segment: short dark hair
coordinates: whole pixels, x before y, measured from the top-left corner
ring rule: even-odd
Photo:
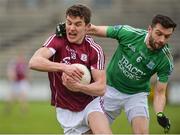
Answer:
[[[173,28],[173,31],[177,25],[176,26],[176,22],[175,24],[172,19],[167,16],[161,15],[159,14],[153,17],[155,18],[152,19],[152,23],[151,26],[153,27],[157,24],[159,23],[160,24],[165,28]]]
[[[78,5],[74,5],[68,8],[66,12],[66,18],[68,16],[72,16],[77,17],[84,18],[85,24],[89,24],[90,22],[91,16],[91,12],[89,8],[83,5],[79,4]]]

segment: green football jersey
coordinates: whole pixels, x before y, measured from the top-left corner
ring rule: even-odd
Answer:
[[[145,30],[134,28],[130,26],[126,25],[119,25],[117,26],[109,26],[107,30],[107,37],[109,37],[117,40],[119,44],[117,49],[114,54],[107,68],[107,84],[111,86],[124,93],[131,94],[133,94],[141,92],[149,92],[150,90],[150,79],[153,74],[157,73],[157,79],[161,82],[167,82],[169,76],[173,69],[173,61],[172,56],[170,52],[168,44],[166,44],[161,50],[152,51],[146,47],[145,39],[147,35],[147,31]]]

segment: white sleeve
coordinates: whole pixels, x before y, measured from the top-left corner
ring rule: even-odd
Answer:
[[[57,51],[53,48],[49,48],[48,47],[49,51],[50,49],[53,54],[53,56],[56,52]]]

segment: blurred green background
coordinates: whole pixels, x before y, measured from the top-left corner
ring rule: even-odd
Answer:
[[[175,65],[168,88],[167,99],[167,105],[165,112],[171,121],[172,127],[170,133],[173,134],[180,134],[180,97],[179,99],[180,91],[180,45],[179,47],[180,39],[179,37],[180,33],[179,25],[180,27],[180,0],[104,0],[0,0],[0,134],[12,134],[16,133],[18,134],[22,133],[27,134],[33,133],[52,134],[56,134],[63,133],[56,119],[55,109],[50,106],[50,94],[49,83],[47,77],[47,73],[45,73],[29,70],[29,79],[31,87],[27,94],[28,108],[27,112],[21,112],[20,105],[16,103],[12,105],[12,111],[7,111],[5,107],[10,91],[10,85],[7,79],[7,74],[6,72],[8,63],[20,53],[24,53],[27,62],[36,50],[42,46],[42,45],[49,36],[54,33],[56,24],[60,22],[64,21],[65,16],[64,14],[66,9],[73,4],[77,4],[80,3],[89,6],[92,11],[92,23],[99,25],[112,25],[125,24],[146,29],[151,22],[152,17],[156,14],[164,14],[169,16],[176,22],[178,26],[169,42],[172,47],[172,52],[174,59]],[[117,46],[117,42],[111,39],[95,37],[96,42],[100,44],[104,50],[106,57],[106,64],[107,64]],[[113,133],[122,133],[124,134],[131,133],[130,127],[124,113],[112,124]],[[155,115],[153,111],[151,103],[153,92],[153,90],[150,96],[150,114],[151,118],[150,123],[150,133],[154,133],[159,134],[163,133],[163,129],[157,124]],[[153,87],[155,78],[154,76],[151,80]]]

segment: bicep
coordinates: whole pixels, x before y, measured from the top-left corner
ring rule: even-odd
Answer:
[[[33,56],[34,57],[42,57],[48,59],[53,55],[53,53],[50,49],[46,47],[41,47],[43,48],[38,49]]]
[[[107,35],[107,28],[109,27],[105,26],[98,26],[97,30],[97,34],[100,36],[106,37]]]

